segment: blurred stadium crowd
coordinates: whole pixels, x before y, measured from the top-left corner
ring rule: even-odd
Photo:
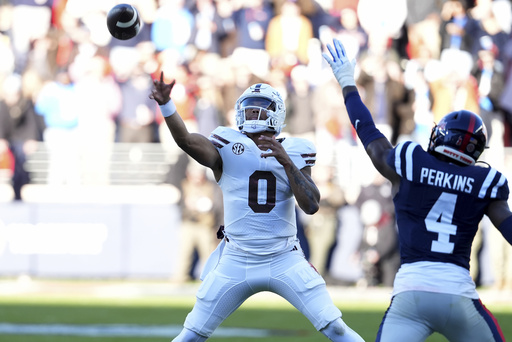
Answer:
[[[301,218],[313,262],[323,274],[326,269],[339,270],[331,277],[350,283],[365,277],[368,284],[389,284],[399,263],[390,190],[365,160],[353,157],[355,148],[361,148],[345,113],[340,90],[320,52],[334,37],[342,40],[351,57],[358,57],[357,80],[361,92],[377,123],[394,144],[402,139],[412,139],[426,146],[433,123],[449,111],[464,108],[479,113],[487,125],[491,148],[484,159],[507,174],[506,147],[512,146],[511,126],[512,122],[512,10],[510,0],[142,0],[124,1],[137,7],[143,22],[142,30],[133,40],[121,41],[111,37],[106,26],[106,12],[121,1],[107,0],[0,0],[0,157],[0,168],[13,168],[14,200],[22,200],[21,187],[31,181],[22,165],[39,144],[44,144],[50,153],[48,184],[108,184],[108,165],[114,143],[159,143],[176,153],[155,102],[148,98],[153,80],[163,71],[167,80],[177,79],[172,98],[189,129],[207,135],[218,125],[233,126],[235,100],[251,84],[264,81],[279,90],[287,101],[286,135],[305,137],[315,142],[318,153],[313,175],[323,194],[321,211],[310,218]],[[173,172],[171,183],[179,185],[186,172]],[[105,165],[101,172],[84,174],[84,168]],[[351,271],[351,260],[358,252],[361,257]],[[361,227],[350,231],[338,229],[340,225]],[[345,266],[333,265],[336,259]]]

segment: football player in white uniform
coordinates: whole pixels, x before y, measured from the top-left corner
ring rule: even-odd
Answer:
[[[170,94],[175,82],[165,83],[162,72],[159,80],[154,80],[154,87],[150,97],[159,104],[167,125],[177,145],[185,152],[201,164],[211,169],[223,192],[224,208],[224,236],[206,264],[201,278],[203,282],[198,290],[196,304],[185,320],[184,329],[173,341],[206,341],[219,325],[250,296],[262,291],[271,291],[286,299],[309,319],[316,328],[332,341],[364,341],[359,335],[343,322],[340,311],[334,304],[327,290],[325,281],[305,258],[297,238],[295,203],[307,214],[314,214],[319,208],[320,193],[311,177],[311,167],[315,162],[316,154],[315,147],[307,140],[295,138],[276,139],[283,127],[286,113],[284,102],[278,92],[267,84],[256,84],[247,89],[237,101],[235,107],[238,130],[222,127],[215,129],[208,138],[199,134],[189,132],[170,98]]]

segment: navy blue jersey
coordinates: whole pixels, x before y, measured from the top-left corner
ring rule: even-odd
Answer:
[[[507,200],[509,193],[507,178],[495,169],[487,166],[460,166],[439,160],[425,151],[417,144],[410,141],[398,144],[388,157],[387,162],[401,178],[399,189],[394,198],[400,245],[401,263],[428,261],[453,263],[468,269],[472,243],[480,222],[489,204],[496,200]]]

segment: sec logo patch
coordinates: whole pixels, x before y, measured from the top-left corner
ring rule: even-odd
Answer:
[[[232,148],[233,153],[236,155],[240,155],[244,152],[245,148],[243,144],[239,143],[235,143]]]

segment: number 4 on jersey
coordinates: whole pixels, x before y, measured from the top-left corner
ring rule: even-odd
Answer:
[[[454,247],[454,243],[450,242],[450,235],[456,235],[457,231],[457,226],[452,224],[453,215],[457,198],[457,195],[443,192],[432,207],[425,219],[426,230],[433,232],[438,233],[438,239],[433,241],[432,240],[431,251],[441,253],[449,254],[453,253]]]

